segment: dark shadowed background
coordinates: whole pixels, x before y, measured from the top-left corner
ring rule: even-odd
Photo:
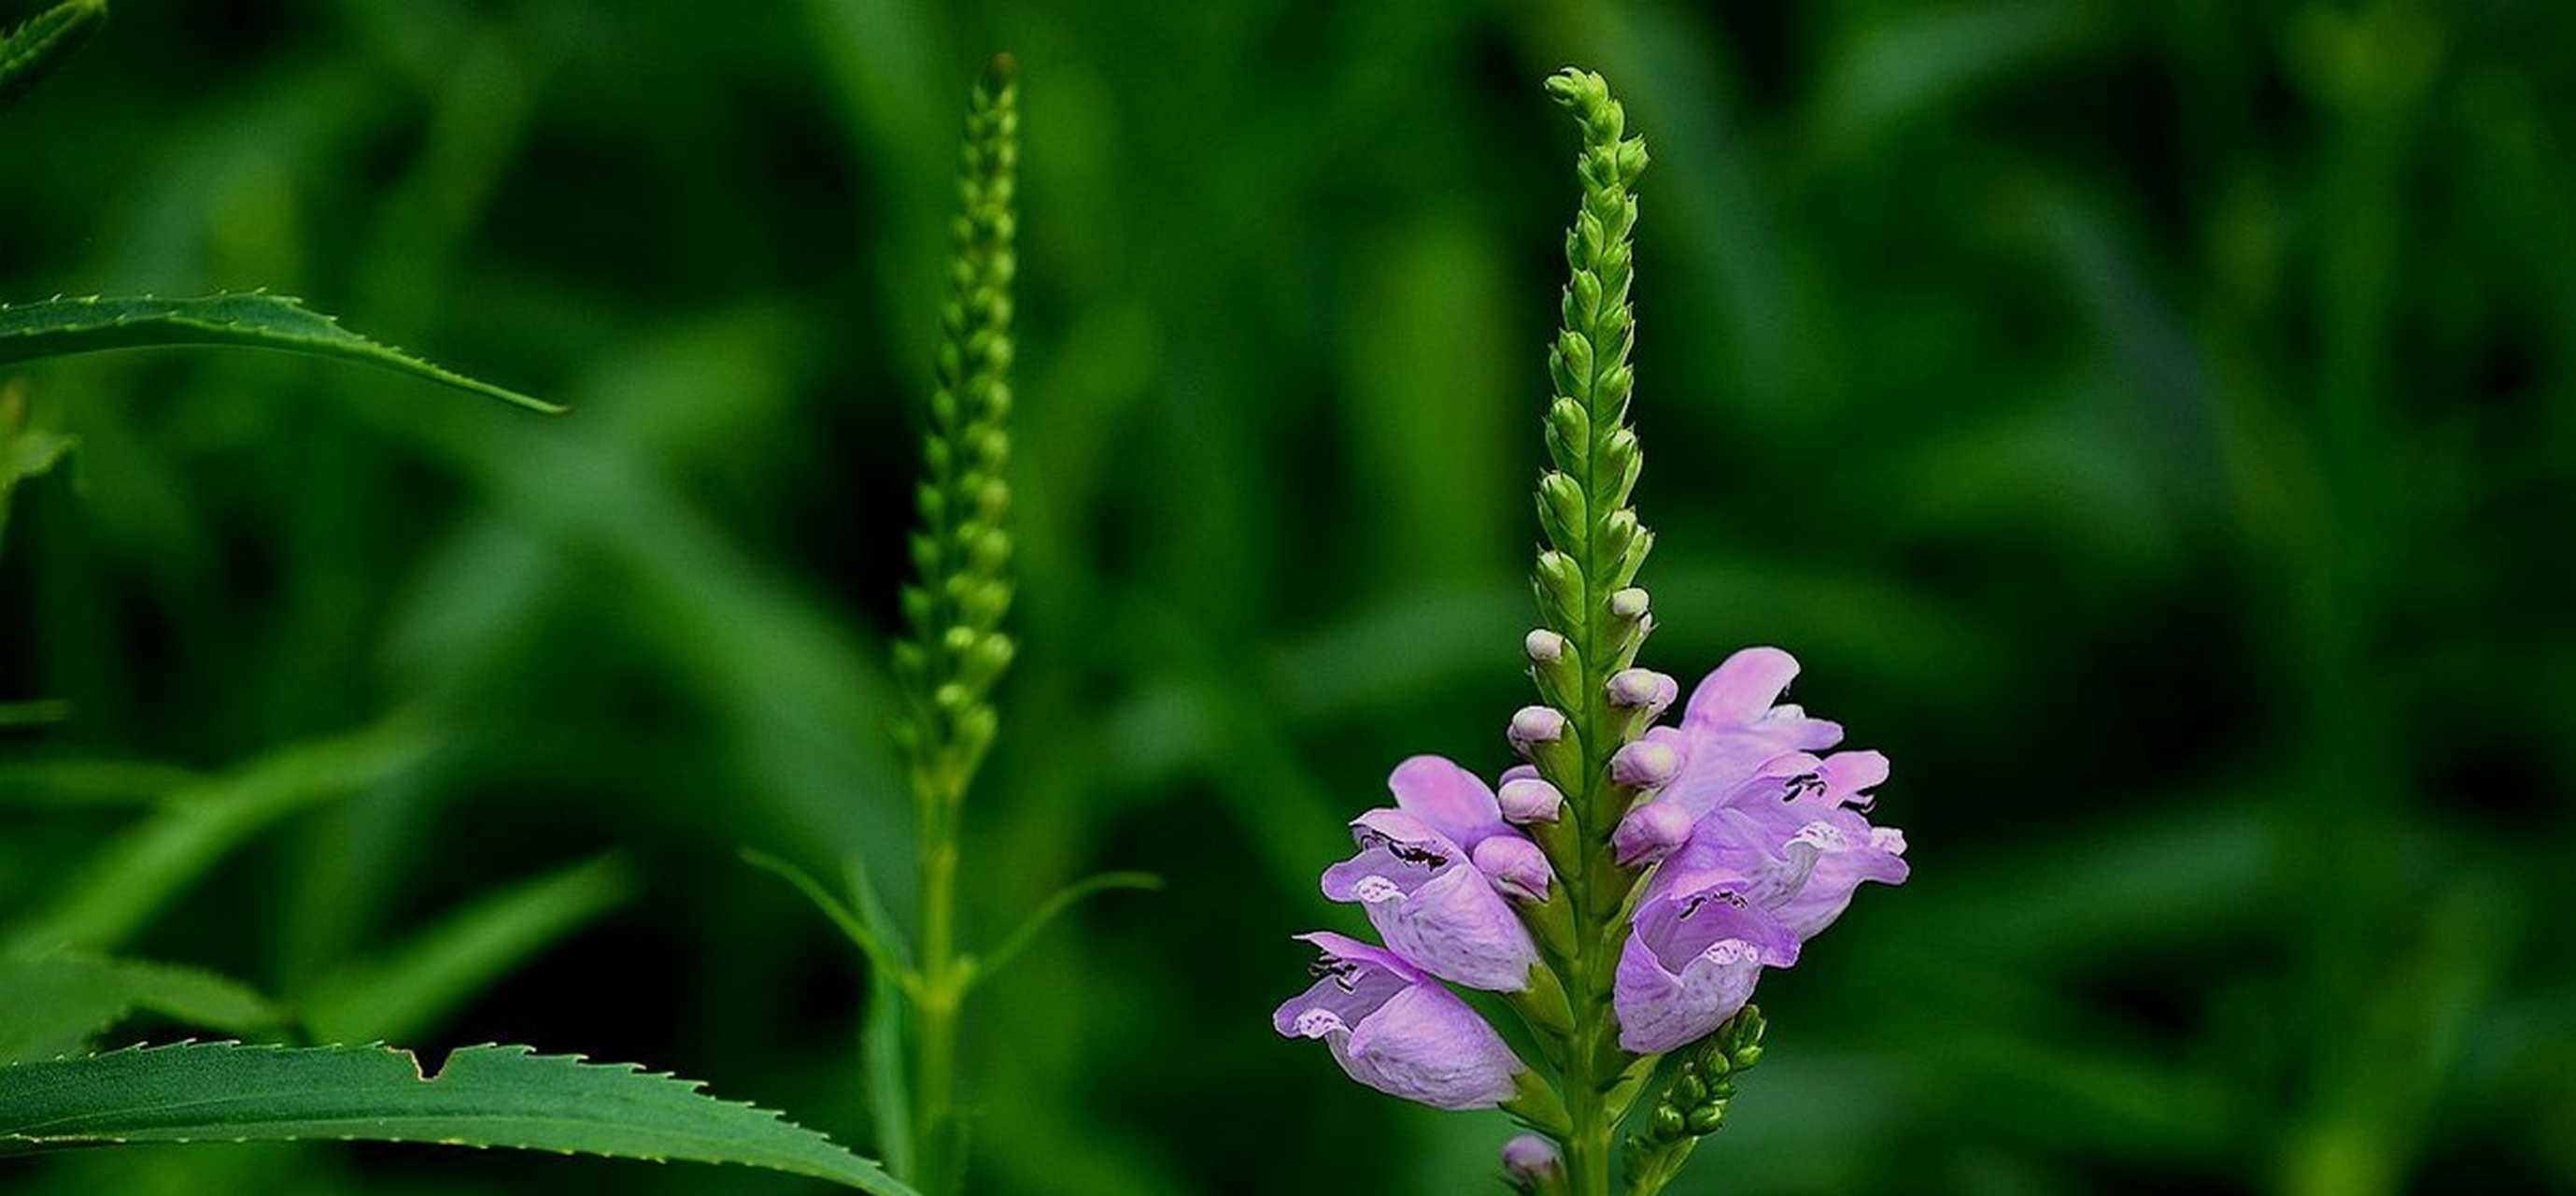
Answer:
[[[1793,696],[1895,760],[1878,815],[1908,832],[1916,880],[1867,892],[1797,968],[1763,982],[1773,1049],[1677,1194],[2253,1192],[2300,1196],[2576,1190],[2576,617],[2576,7],[2542,0],[1817,3],[689,3],[678,0],[128,0],[69,72],[0,119],[0,296],[273,288],[445,363],[579,408],[553,421],[360,368],[250,352],[104,354],[24,369],[38,422],[82,437],[67,467],[18,491],[0,557],[0,701],[63,699],[68,718],[0,732],[0,931],[59,916],[173,783],[247,774],[239,826],[185,883],[141,900],[98,945],[225,970],[305,1009],[318,1035],[449,1047],[496,1039],[674,1069],[865,1146],[855,953],[739,846],[906,880],[909,809],[890,761],[886,668],[966,85],[994,49],[1023,63],[1019,663],[968,844],[969,926],[987,943],[1058,885],[1107,867],[1159,871],[1169,889],[1088,903],[971,1008],[978,1191],[1039,1196],[1495,1192],[1502,1117],[1434,1114],[1365,1091],[1266,1023],[1309,959],[1290,933],[1361,924],[1313,888],[1397,760],[1428,751],[1496,772],[1519,677],[1545,373],[1575,137],[1538,85],[1567,62],[1606,72],[1656,158],[1642,185],[1638,421],[1660,631],[1645,659],[1690,681],[1740,644],[1781,644],[1808,666]],[[6,1163],[0,1188],[25,1193],[791,1193],[820,1186],[744,1172],[396,1147],[147,1150]],[[505,950],[433,991],[384,963],[491,893],[536,881]],[[145,1018],[113,1041],[185,1034]]]

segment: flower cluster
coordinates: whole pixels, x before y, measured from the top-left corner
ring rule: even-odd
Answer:
[[[1646,1132],[1627,1140],[1630,1196],[1655,1196],[1721,1119],[1737,1071],[1759,1057],[1760,1017],[1746,1006],[1763,969],[1794,965],[1805,942],[1840,916],[1860,882],[1900,883],[1907,875],[1901,834],[1869,823],[1869,790],[1887,777],[1887,759],[1873,751],[1831,752],[1843,730],[1780,700],[1798,666],[1777,648],[1741,650],[1697,685],[1676,724],[1660,722],[1682,695],[1674,678],[1635,664],[1656,617],[1637,577],[1655,539],[1629,503],[1643,458],[1627,416],[1632,393],[1634,185],[1648,163],[1643,140],[1625,135],[1625,112],[1598,75],[1568,69],[1547,84],[1584,133],[1576,168],[1583,195],[1567,237],[1561,328],[1547,355],[1553,390],[1542,425],[1549,463],[1535,492],[1543,543],[1531,579],[1542,623],[1523,642],[1539,701],[1513,714],[1505,736],[1522,759],[1494,783],[1440,756],[1408,759],[1389,778],[1396,802],[1352,822],[1358,853],[1324,872],[1324,895],[1361,906],[1384,946],[1318,932],[1317,983],[1275,1013],[1282,1035],[1322,1039],[1350,1076],[1383,1092],[1444,1108],[1504,1107],[1535,1133],[1505,1147],[1505,1175],[1532,1196],[1609,1193],[1617,1131],[1667,1054],[1701,1043],[1679,1062]],[[1535,1072],[1450,984],[1489,993],[1523,1020],[1547,1073]]]
[[[1653,871],[1643,881],[1619,951],[1613,999],[1620,1048],[1639,1056],[1669,1052],[1710,1034],[1745,1005],[1763,968],[1794,965],[1804,942],[1835,921],[1861,882],[1901,883],[1907,875],[1902,832],[1868,822],[1869,789],[1888,776],[1887,758],[1873,750],[1817,754],[1841,741],[1842,727],[1777,701],[1798,669],[1793,657],[1775,648],[1739,651],[1697,685],[1677,725],[1652,727],[1612,757],[1613,782],[1640,795],[1609,834],[1620,867]],[[1350,824],[1359,851],[1322,874],[1326,897],[1360,905],[1386,946],[1381,949],[1326,931],[1302,936],[1322,951],[1313,987],[1279,1007],[1273,1023],[1283,1035],[1322,1039],[1353,1079],[1390,1094],[1453,1110],[1509,1103],[1525,1066],[1481,1016],[1440,982],[1510,995],[1548,982],[1532,929],[1555,925],[1556,871],[1527,828],[1559,819],[1564,797],[1528,763],[1502,773],[1499,793],[1467,769],[1435,755],[1402,763],[1388,780],[1396,806],[1366,811]],[[1612,702],[1660,711],[1678,690],[1672,678],[1633,668],[1612,678]],[[1546,707],[1529,707],[1513,719],[1508,737],[1526,753],[1553,739]]]

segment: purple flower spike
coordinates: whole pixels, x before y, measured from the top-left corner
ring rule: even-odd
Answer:
[[[1510,1181],[1522,1190],[1533,1192],[1561,1176],[1563,1168],[1561,1156],[1555,1144],[1546,1138],[1535,1134],[1521,1134],[1509,1140],[1501,1150],[1502,1164]]]
[[[1682,769],[1683,756],[1670,742],[1649,738],[1627,744],[1614,753],[1610,763],[1610,772],[1613,783],[1632,790],[1647,791],[1659,789],[1673,781]]]
[[[1502,819],[1494,796],[1475,775],[1438,756],[1421,756],[1404,761],[1389,778],[1400,808],[1368,810],[1352,823],[1359,853],[1324,872],[1321,891],[1331,900],[1360,903],[1389,948],[1420,970],[1473,988],[1508,992],[1524,989],[1538,952],[1499,889],[1472,863],[1471,850],[1492,838],[1520,838]]]
[[[1567,646],[1567,642],[1564,636],[1552,630],[1541,628],[1528,632],[1524,642],[1525,652],[1529,659],[1537,663],[1551,663],[1561,659]]]
[[[1616,673],[1609,679],[1607,687],[1609,701],[1615,706],[1643,710],[1647,719],[1652,719],[1671,706],[1679,694],[1677,681],[1669,675],[1642,668],[1629,668]]]
[[[1618,862],[1625,866],[1636,867],[1660,860],[1671,854],[1689,838],[1693,829],[1693,820],[1687,811],[1667,801],[1655,800],[1632,807],[1613,833],[1613,846]]]
[[[1553,823],[1559,819],[1564,801],[1563,794],[1551,783],[1535,775],[1509,777],[1504,781],[1498,793],[1499,806],[1505,820],[1514,824]]]
[[[1304,993],[1278,1007],[1273,1026],[1285,1037],[1321,1038],[1346,1073],[1364,1085],[1401,1098],[1451,1110],[1494,1107],[1515,1094],[1517,1074],[1526,1068],[1499,1036],[1469,1005],[1394,953],[1327,931],[1298,936],[1323,952],[1312,970],[1318,981]]]
[[[1554,742],[1562,738],[1568,722],[1562,712],[1548,706],[1530,705],[1522,708],[1513,715],[1507,735],[1516,750],[1527,757],[1535,744]]]
[[[1788,929],[1732,892],[1714,890],[1650,898],[1638,910],[1615,975],[1613,1001],[1623,1049],[1643,1054],[1670,1051],[1710,1033],[1747,1003],[1763,966],[1786,966],[1798,957],[1799,939]]]
[[[1531,840],[1512,835],[1496,835],[1480,841],[1471,853],[1473,865],[1499,890],[1508,895],[1535,901],[1545,901],[1555,874],[1543,851]]]

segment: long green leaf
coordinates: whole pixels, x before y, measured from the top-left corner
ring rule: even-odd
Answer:
[[[139,1143],[321,1139],[366,1140],[513,1148],[650,1160],[738,1164],[818,1178],[886,1196],[916,1196],[873,1164],[772,1112],[706,1095],[695,1083],[625,1065],[591,1064],[576,1057],[538,1055],[527,1047],[484,1045],[457,1050],[433,1076],[410,1053],[379,1046],[298,1048],[192,1043],[0,1067],[0,1157],[73,1147]]]
[[[1060,889],[1043,902],[1010,934],[977,963],[970,974],[974,981],[980,982],[1003,968],[1031,945],[1052,921],[1081,900],[1103,892],[1115,890],[1160,890],[1164,883],[1159,876],[1144,872],[1126,871],[1093,875]]]
[[[807,898],[857,947],[873,969],[909,978],[909,966],[896,951],[896,945],[880,934],[872,922],[828,891],[808,873],[788,861],[757,849],[745,848],[738,853],[745,862],[780,877]]]
[[[0,1157],[79,1146],[326,1138],[518,1148],[627,1158],[742,1164],[827,1179],[890,1196],[907,1196],[909,1190],[821,1135],[786,1122],[773,1112],[707,1096],[696,1083],[626,1065],[594,1065],[575,1057],[538,1055],[526,1047],[485,1045],[458,1050],[433,1077],[407,1052],[378,1046],[297,1048],[191,1043],[0,1068]]]
[[[855,856],[848,862],[848,881],[856,904],[843,902],[798,866],[759,850],[746,848],[739,853],[746,862],[779,876],[809,899],[857,947],[869,965],[861,1048],[876,1147],[896,1174],[911,1175],[914,1141],[906,1074],[906,1009],[920,994],[920,978],[910,969],[909,952]]]
[[[0,762],[0,807],[84,807],[145,806],[206,782],[205,774],[175,765],[154,761],[100,757],[61,756]],[[26,710],[29,722],[60,721],[69,715],[68,703],[51,703],[53,709],[29,708],[41,705],[0,706],[0,726],[12,725],[12,710]]]
[[[913,1176],[920,1149],[915,1139],[909,1073],[911,991],[910,953],[861,857],[854,853],[845,860],[845,881],[860,923],[893,954],[897,967],[871,967],[861,1037],[862,1062],[871,1119],[879,1149],[897,1175]]]
[[[518,963],[627,900],[638,888],[634,870],[622,857],[603,856],[489,894],[450,914],[421,934],[368,960],[338,972],[297,1002],[314,1038],[325,1040],[401,1039],[415,1036],[507,975]]]
[[[67,0],[11,29],[0,41],[0,110],[5,110],[67,61],[107,19],[106,0]]]
[[[94,1037],[137,1011],[150,1010],[195,1027],[233,1033],[251,1033],[280,1026],[288,1020],[284,1013],[248,987],[215,974],[181,966],[76,953],[0,960],[0,1064],[43,1058],[87,1050]]]
[[[192,299],[145,297],[82,297],[14,305],[0,304],[0,364],[110,349],[194,345],[226,345],[265,348],[350,361],[383,368],[546,413],[561,413],[562,407],[443,368],[343,329],[332,317],[308,309],[294,299],[262,293],[232,293]]]
[[[436,745],[429,732],[416,722],[398,716],[361,731],[286,748],[173,795],[162,810],[123,833],[83,870],[78,882],[59,889],[49,907],[0,937],[0,948],[18,954],[43,953],[60,948],[113,949],[141,927],[164,902],[257,831],[301,808],[385,782],[420,764]]]

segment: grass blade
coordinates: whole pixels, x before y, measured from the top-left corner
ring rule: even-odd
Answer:
[[[82,872],[80,882],[62,890],[51,907],[0,940],[0,947],[15,953],[43,953],[59,948],[112,949],[141,927],[162,904],[254,833],[297,809],[384,782],[419,764],[431,752],[433,741],[418,724],[397,718],[351,734],[285,749],[172,796],[164,809],[122,835]]]
[[[314,1038],[325,1040],[400,1039],[414,1037],[487,988],[540,949],[626,901],[638,887],[632,866],[610,854],[484,896],[382,957],[337,972],[299,1003]]]

